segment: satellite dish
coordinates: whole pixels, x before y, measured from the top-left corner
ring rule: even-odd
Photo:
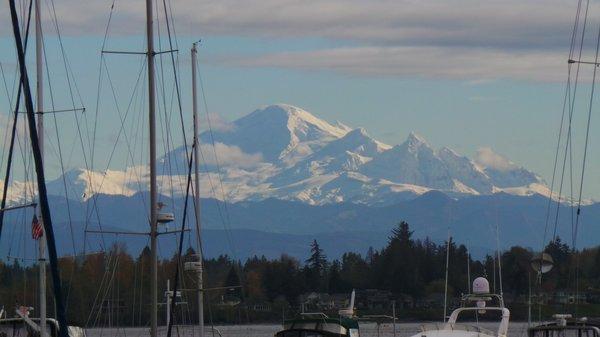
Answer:
[[[539,273],[544,274],[548,272],[552,269],[554,265],[554,261],[550,255],[546,253],[542,253],[542,254],[536,256],[532,259],[530,263],[532,268]]]
[[[174,214],[172,213],[159,213],[157,216],[157,222],[160,224],[164,224],[172,222],[175,220]]]

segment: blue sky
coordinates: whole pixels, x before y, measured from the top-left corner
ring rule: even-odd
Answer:
[[[308,3],[298,0],[242,0],[202,1],[185,0],[172,2],[178,40],[184,109],[189,112],[189,46],[201,37],[200,60],[209,111],[231,121],[265,104],[286,103],[299,106],[328,121],[338,120],[353,127],[364,127],[375,138],[392,145],[402,142],[411,130],[419,133],[435,147],[447,146],[472,157],[480,147],[488,147],[550,180],[564,93],[570,36],[578,1],[556,0],[505,0],[499,1],[451,0],[414,1],[319,0]],[[90,114],[94,111],[98,81],[99,53],[111,1],[54,0],[64,39],[65,47],[85,106]],[[107,49],[143,50],[143,2],[136,0],[117,0]],[[589,82],[584,82],[579,93],[573,128],[575,172],[579,172],[585,119],[589,100]],[[113,81],[124,87],[131,86],[140,59],[135,56],[108,56]],[[97,163],[107,160],[115,130],[116,113],[108,108],[100,112]],[[65,93],[67,86],[51,20],[45,18],[50,68],[55,69],[55,91]],[[600,158],[595,155],[598,143],[594,130],[592,126],[586,196],[600,198]],[[15,63],[10,27],[4,24],[0,29],[0,61],[11,79]],[[595,39],[600,9],[591,4],[588,39]],[[81,166],[83,159],[78,149],[71,144],[68,166]],[[77,138],[73,122],[61,115],[60,120],[72,125],[63,133],[67,143]],[[0,95],[0,111],[4,117],[9,106],[3,89]],[[0,22],[7,22],[7,3],[0,4]],[[586,41],[584,56],[589,57],[593,46]],[[582,78],[590,78],[591,68],[582,68]],[[110,105],[109,97],[103,96],[105,107]],[[118,99],[124,105],[127,94]]]

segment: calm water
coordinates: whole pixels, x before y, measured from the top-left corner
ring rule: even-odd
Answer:
[[[238,325],[234,326],[215,326],[215,329],[219,331],[223,337],[272,337],[282,327],[279,325]],[[148,337],[148,328],[131,328],[109,329],[87,329],[87,337]],[[369,324],[361,323],[361,337],[394,337],[392,324],[383,324],[379,326],[379,332],[376,324]],[[396,337],[408,337],[415,334],[419,331],[420,323],[400,323],[396,325]],[[519,322],[513,323],[509,326],[509,337],[526,337],[527,324]],[[174,330],[172,336],[175,337],[192,337],[197,334],[197,330],[192,327],[180,327],[178,331]],[[497,328],[497,324],[493,323],[481,323],[480,326],[493,331]],[[207,328],[205,335],[207,337],[213,337],[213,333]],[[159,336],[166,336],[166,329],[161,328]],[[214,337],[220,336],[215,332]]]

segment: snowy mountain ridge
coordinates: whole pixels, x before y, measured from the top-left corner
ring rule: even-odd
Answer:
[[[207,170],[201,177],[201,196],[233,201],[260,200],[271,198],[300,201],[314,205],[343,202],[352,202],[370,205],[385,205],[412,198],[436,189],[452,196],[486,195],[500,192],[518,195],[550,195],[550,191],[541,177],[486,148],[481,149],[476,158],[471,159],[445,147],[438,150],[431,147],[424,138],[411,132],[403,143],[391,146],[374,139],[362,128],[353,129],[339,122],[329,123],[300,108],[285,104],[277,104],[260,108],[232,122],[228,127],[213,131],[212,136],[206,131],[199,136],[205,147],[214,142],[221,166],[222,186],[215,187],[219,174],[209,158],[205,158]],[[47,183],[50,194],[65,195],[64,187],[66,182],[69,199],[86,199],[97,193],[129,196],[148,189],[148,176],[146,167],[139,166],[103,172],[93,172],[82,169],[71,170],[57,180]],[[185,189],[185,172],[161,172],[158,179],[161,193],[167,195],[172,192],[181,195]],[[186,168],[185,148],[179,147],[159,158],[159,162],[178,161],[173,167]],[[10,186],[10,200],[20,200],[26,190],[22,183],[14,182]]]

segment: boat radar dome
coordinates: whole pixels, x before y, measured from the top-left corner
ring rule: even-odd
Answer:
[[[489,283],[487,279],[483,277],[477,277],[473,282],[473,293],[476,294],[489,294],[490,292],[490,288]]]

